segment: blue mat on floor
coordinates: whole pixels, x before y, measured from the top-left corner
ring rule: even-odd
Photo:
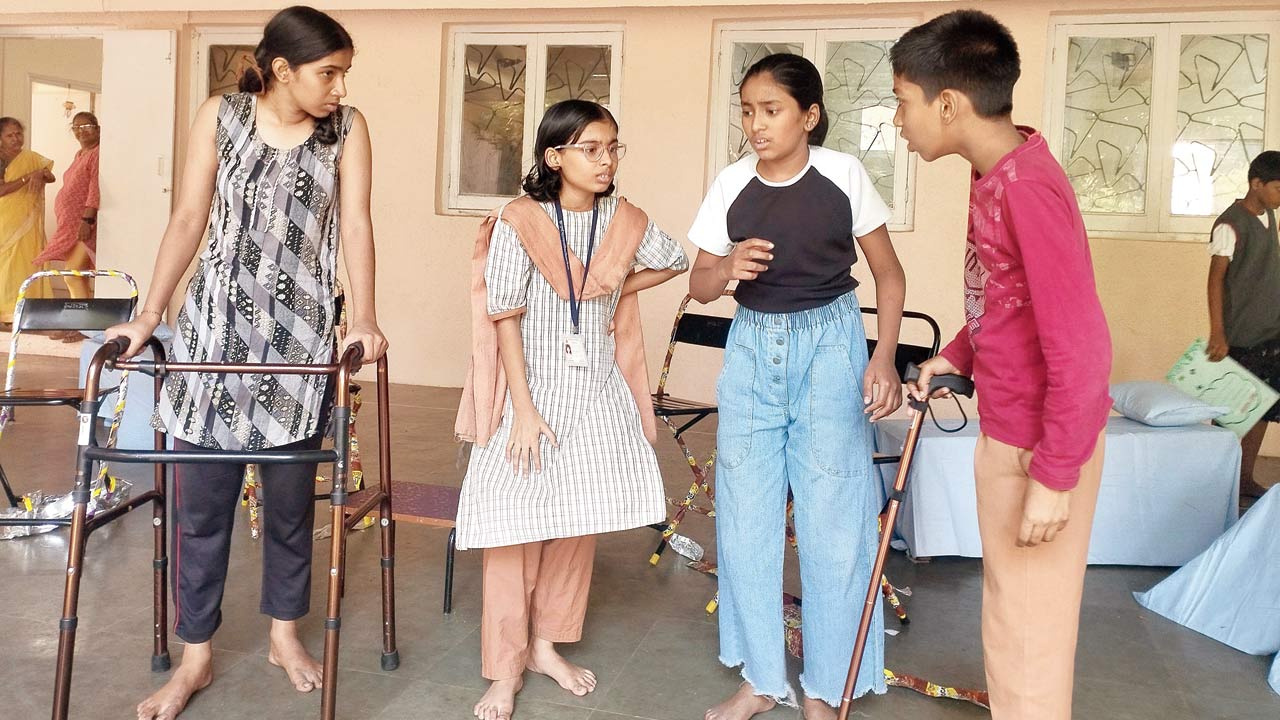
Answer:
[[[1254,655],[1269,655],[1280,651],[1280,495],[1280,486],[1268,491],[1225,533],[1200,555],[1146,593],[1133,593],[1138,602],[1150,610],[1239,650]],[[1269,683],[1280,694],[1280,661],[1279,657],[1271,669]]]

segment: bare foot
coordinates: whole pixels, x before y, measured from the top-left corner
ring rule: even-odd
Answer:
[[[308,693],[315,689],[323,687],[323,667],[305,649],[298,638],[295,621],[284,621],[273,619],[270,634],[270,648],[268,656],[269,663],[285,670],[290,681],[299,692]]]
[[[735,694],[724,702],[706,711],[704,720],[748,720],[756,715],[771,710],[776,704],[773,699],[765,696],[757,695],[755,689],[750,683],[743,682]]]
[[[211,644],[207,643],[187,645],[180,665],[164,686],[137,706],[136,711],[138,720],[172,720],[180,714],[194,694],[210,685],[213,679]]]
[[[597,682],[593,672],[569,662],[556,651],[552,642],[539,638],[534,638],[530,648],[530,652],[526,667],[530,671],[545,675],[556,681],[562,688],[577,696],[584,696],[595,689]]]
[[[821,700],[805,697],[802,702],[802,714],[804,720],[836,720],[837,716],[837,711],[825,702]]]
[[[1242,479],[1240,485],[1240,494],[1241,498],[1249,497],[1250,498],[1260,498],[1269,489],[1262,486],[1252,479]]]
[[[473,709],[473,715],[481,720],[510,720],[514,710],[515,695],[520,691],[523,685],[523,676],[519,676],[509,679],[492,681],[489,688]]]

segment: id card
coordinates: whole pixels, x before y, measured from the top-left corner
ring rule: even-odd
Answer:
[[[569,367],[588,367],[585,344],[584,338],[579,334],[571,333],[565,333],[562,337],[562,347],[566,362]]]

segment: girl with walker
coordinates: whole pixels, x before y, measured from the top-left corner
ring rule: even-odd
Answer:
[[[161,244],[147,301],[133,322],[107,330],[106,337],[127,337],[130,357],[150,338],[208,227],[209,243],[201,254],[178,318],[170,357],[176,362],[323,364],[333,358],[338,239],[342,240],[348,275],[349,329],[342,345],[363,344],[366,362],[378,359],[387,349],[374,312],[374,250],[370,214],[371,151],[367,125],[358,110],[341,104],[354,51],[351,37],[337,21],[312,8],[290,7],[272,17],[255,52],[256,65],[240,79],[240,93],[211,98],[196,111],[181,191]],[[166,685],[137,706],[138,720],[172,720],[213,678],[211,638],[219,626],[233,526],[244,467],[230,464],[175,465],[173,488],[173,585],[176,635],[187,642],[180,665]],[[170,374],[166,379],[154,422],[173,436],[176,450],[303,450],[320,448],[332,395],[323,375]],[[263,488],[271,499],[266,503],[261,611],[272,617],[268,661],[282,668],[297,691],[310,692],[323,684],[322,668],[299,641],[295,622],[309,611],[316,465],[263,465]]]

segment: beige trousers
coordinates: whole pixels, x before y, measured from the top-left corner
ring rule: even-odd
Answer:
[[[574,642],[580,640],[586,611],[596,543],[594,535],[484,549],[483,555],[483,589],[481,633],[482,674],[488,680],[505,680],[521,675],[526,667],[531,639],[536,637],[553,642]]]
[[[983,550],[982,638],[986,673],[994,720],[1071,720],[1075,654],[1088,545],[1101,476],[1104,443],[1101,435],[1092,458],[1081,469],[1079,484],[1071,494],[1069,522],[1052,542],[1020,549],[1016,543],[1022,519],[1024,496],[1030,479],[1027,470],[1033,453],[981,435],[974,455],[978,517]]]

